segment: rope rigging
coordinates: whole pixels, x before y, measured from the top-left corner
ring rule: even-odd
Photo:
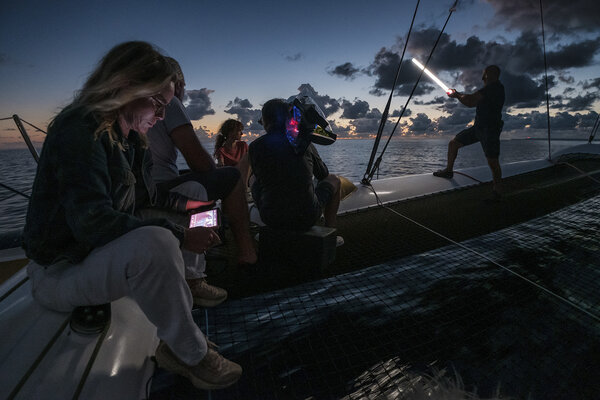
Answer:
[[[600,114],[598,114],[595,122],[590,133],[588,143],[591,144],[597,132],[600,125]]]
[[[540,0],[540,11],[542,32],[543,52],[544,59],[545,81],[546,102],[547,114],[547,118],[548,140],[548,160],[552,161],[551,154],[551,150],[550,127],[550,122],[549,99],[548,81],[547,68],[547,62],[545,44],[545,37],[544,26],[543,13],[542,0]]]
[[[404,114],[423,74],[425,69],[422,69],[404,106],[388,138],[384,147],[372,168],[370,161],[362,181],[362,184],[369,185],[375,172],[379,170],[379,166],[382,160],[382,158]],[[423,66],[426,68],[442,36],[451,16],[456,9],[458,0],[455,0],[454,4],[449,10],[449,14],[430,52]],[[380,140],[376,140],[372,154],[372,158],[377,149]],[[385,120],[382,118],[382,124],[385,124]],[[392,94],[394,89],[392,88]]]
[[[400,60],[389,97],[385,108],[379,125],[377,134],[370,157],[365,175],[362,182],[368,184],[369,182],[367,179],[367,174],[371,169],[378,148],[385,124],[388,116],[392,98],[400,73],[405,53],[407,46],[412,30],[417,12],[420,2],[420,0],[417,0],[417,2],[404,46]]]

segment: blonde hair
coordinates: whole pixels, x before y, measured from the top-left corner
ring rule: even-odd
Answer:
[[[125,105],[137,99],[154,95],[161,92],[168,84],[176,79],[176,72],[173,67],[163,55],[151,44],[141,41],[133,41],[120,44],[112,48],[102,59],[96,68],[90,75],[82,88],[76,95],[72,107],[83,107],[86,113],[92,113],[100,123],[94,134],[96,138],[104,132],[108,133],[111,143],[120,145],[114,126],[121,108]]]

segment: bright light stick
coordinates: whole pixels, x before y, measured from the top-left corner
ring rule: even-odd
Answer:
[[[448,94],[452,93],[452,90],[450,89],[439,79],[431,72],[426,68],[417,60],[414,58],[412,58],[412,62],[418,67],[422,70],[436,83]]]

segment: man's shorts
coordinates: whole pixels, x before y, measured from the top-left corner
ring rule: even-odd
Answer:
[[[465,146],[478,142],[480,142],[485,155],[488,158],[498,158],[500,151],[500,142],[499,137],[502,129],[492,129],[473,126],[458,133],[455,137],[456,140]]]

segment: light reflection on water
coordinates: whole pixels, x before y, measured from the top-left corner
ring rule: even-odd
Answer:
[[[448,139],[414,138],[401,138],[390,142],[382,161],[379,173],[375,178],[422,173],[439,169],[445,165]],[[344,176],[352,181],[359,181],[365,173],[373,144],[373,140],[339,140],[331,146],[317,146],[319,153],[328,166],[330,172]],[[29,194],[35,174],[36,164],[27,149],[0,151],[0,182]],[[501,163],[547,158],[548,149],[547,141],[540,140],[501,140],[501,152],[500,159]],[[27,202],[21,195],[14,195],[9,191],[0,187],[0,233],[22,228],[27,208]],[[479,145],[475,144],[461,149],[455,165],[455,169],[486,165],[486,160]],[[557,151],[567,147],[583,143],[584,141],[557,141],[552,143],[552,152]],[[212,155],[214,142],[203,143]],[[180,157],[178,161],[179,168],[187,168],[184,160]],[[384,147],[382,141],[379,152]]]

